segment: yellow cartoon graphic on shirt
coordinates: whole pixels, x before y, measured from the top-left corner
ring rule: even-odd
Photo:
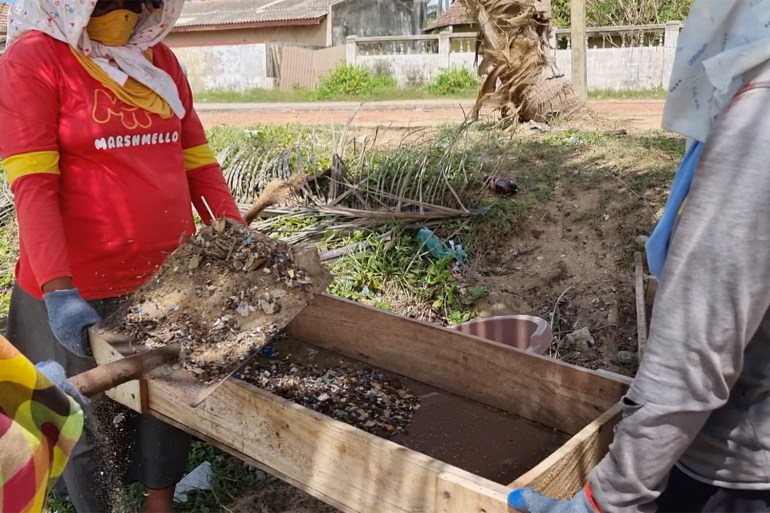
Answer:
[[[106,124],[110,122],[114,119],[119,119],[124,127],[129,130],[134,130],[140,128],[150,128],[152,125],[152,119],[150,113],[143,109],[130,106],[117,99],[113,93],[105,89],[96,89],[94,95],[93,120],[100,124]]]

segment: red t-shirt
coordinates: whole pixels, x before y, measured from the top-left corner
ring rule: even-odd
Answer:
[[[211,219],[200,198],[204,197],[215,215],[242,219],[210,150],[200,121],[193,108],[191,92],[180,65],[169,48],[162,44],[153,48],[153,63],[174,78],[187,113],[182,120],[173,114],[168,120],[124,103],[83,69],[67,45],[39,32],[29,32],[14,43],[0,60],[0,155],[14,195],[20,232],[20,254],[15,276],[22,289],[40,299],[42,285],[55,278],[70,276],[86,300],[114,297],[135,291],[155,272],[170,252],[177,248],[183,235],[195,233],[191,201],[205,222]]]

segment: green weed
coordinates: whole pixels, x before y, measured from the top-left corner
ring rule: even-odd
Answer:
[[[337,68],[327,76],[321,77],[319,86],[316,92],[317,98],[323,100],[343,96],[353,96],[360,97],[370,95],[379,90],[396,87],[396,81],[392,76],[384,73],[371,73],[366,67],[344,65]]]
[[[469,97],[473,97],[478,91],[479,85],[479,78],[469,70],[464,68],[447,68],[442,70],[426,87],[429,92],[438,96],[450,96],[462,93]]]
[[[372,305],[418,317],[437,318],[448,324],[454,324],[469,320],[475,315],[472,304],[484,295],[483,287],[470,289],[457,279],[452,271],[452,257],[431,258],[415,239],[410,229],[387,242],[382,240],[379,233],[354,232],[351,236],[339,239],[329,238],[327,245],[344,246],[364,242],[364,247],[358,251],[347,254],[333,263],[330,269],[335,279],[329,289],[330,294]]]

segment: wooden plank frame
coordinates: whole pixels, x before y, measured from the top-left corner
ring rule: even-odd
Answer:
[[[645,279],[643,262],[641,253],[637,252],[634,256],[635,266],[635,301],[637,317],[638,356],[638,362],[642,360],[647,341],[647,312],[645,298]]]
[[[288,482],[343,511],[353,513],[501,513],[510,511],[505,497],[512,486],[530,485],[555,497],[568,498],[582,487],[590,470],[606,453],[615,423],[621,417],[618,403],[629,381],[586,370],[503,345],[324,295],[317,297],[287,329],[291,337],[541,423],[574,436],[565,445],[507,487],[330,418],[232,378],[195,409],[174,399],[174,384],[160,379],[147,380],[147,409],[152,414]]]
[[[110,333],[92,328],[90,340],[94,359],[101,365],[116,361],[132,353],[126,340],[114,337]],[[147,382],[144,378],[125,383],[105,392],[106,396],[136,412],[143,413],[147,411],[148,405]]]

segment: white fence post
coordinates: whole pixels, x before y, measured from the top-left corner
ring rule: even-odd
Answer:
[[[450,37],[451,33],[447,32],[443,32],[439,34],[438,47],[438,51],[439,55],[447,68],[450,67],[450,63],[451,43]]]
[[[346,61],[347,65],[352,66],[356,66],[357,62],[357,45],[356,36],[348,36],[346,39]]]
[[[663,87],[668,89],[670,78],[672,73],[681,26],[681,22],[677,21],[674,21],[666,23],[664,35],[664,63],[663,70],[664,74],[663,81]]]

